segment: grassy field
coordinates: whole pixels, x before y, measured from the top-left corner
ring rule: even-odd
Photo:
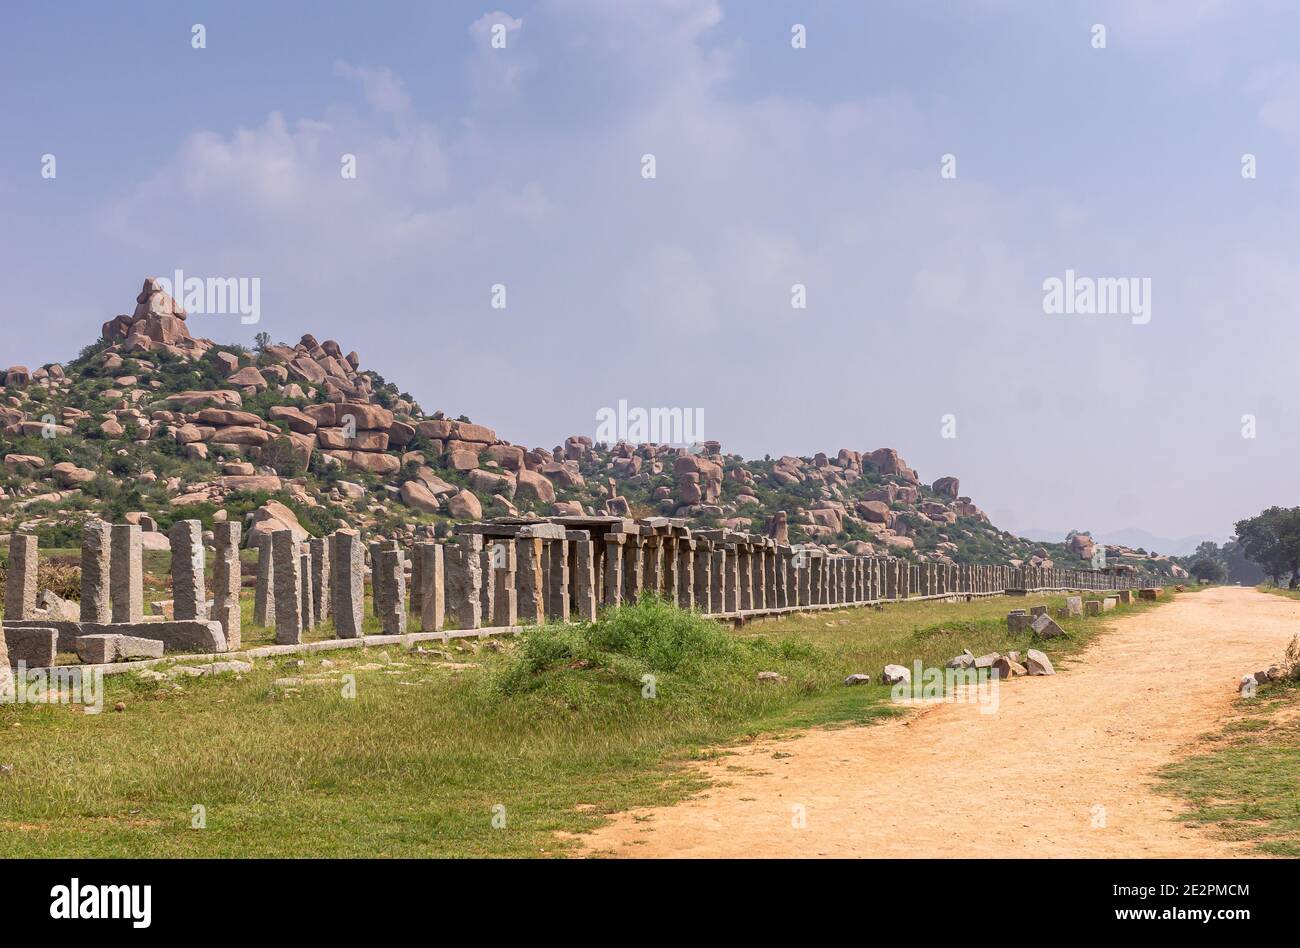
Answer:
[[[891,712],[884,686],[843,687],[846,674],[867,671],[876,682],[885,662],[940,664],[967,647],[976,653],[1032,647],[1031,637],[1007,635],[1005,613],[1042,602],[1055,609],[1064,597],[1027,597],[959,603],[915,603],[802,615],[731,629],[654,602],[622,610],[585,629],[541,627],[495,650],[476,643],[332,652],[325,656],[258,660],[246,675],[148,680],[134,673],[106,678],[105,713],[90,716],[75,706],[0,705],[0,791],[0,851],[10,856],[562,856],[567,834],[582,833],[616,810],[677,800],[699,786],[685,763],[721,745],[805,726],[865,722]],[[1150,607],[1137,604],[1099,618],[1062,620],[1071,637],[1039,645],[1061,667],[1110,617]],[[774,684],[755,681],[758,670],[777,670],[789,680]],[[266,630],[249,629],[245,642],[269,640]],[[206,828],[191,827],[201,811]],[[289,676],[305,683],[275,684]]]

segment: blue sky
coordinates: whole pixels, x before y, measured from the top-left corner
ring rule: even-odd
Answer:
[[[67,360],[130,301],[147,273],[259,277],[263,322],[251,328],[228,316],[193,316],[194,331],[222,341],[331,335],[430,409],[466,414],[519,444],[553,446],[570,433],[592,433],[598,409],[619,403],[703,409],[706,435],[747,456],[895,446],[927,481],[948,474],[1004,528],[1143,528],[1163,536],[1227,536],[1232,521],[1273,503],[1294,504],[1299,428],[1293,407],[1300,62],[1295,15],[1284,3],[1207,1],[909,3],[541,0],[521,3],[10,3],[0,15],[0,266],[6,288],[6,365]],[[1042,281],[1065,273],[1152,279],[1152,321],[1044,314]],[[790,285],[808,286],[809,309],[791,310]],[[491,284],[508,286],[507,309],[489,307]],[[491,24],[507,25],[507,49],[490,48]],[[357,179],[340,178],[341,154],[357,155]],[[793,23],[807,26],[807,49],[790,47]],[[1241,155],[1256,155],[1258,178],[1241,178]],[[1241,438],[1241,415],[1256,415],[1258,437]],[[656,155],[657,178],[640,177],[642,154]],[[957,178],[940,178],[942,155],[956,155]],[[957,415],[957,438],[940,437],[943,415]],[[57,179],[39,175],[45,153],[57,156]],[[207,48],[191,48],[192,24],[206,26]],[[1106,26],[1106,49],[1092,48],[1092,25]]]

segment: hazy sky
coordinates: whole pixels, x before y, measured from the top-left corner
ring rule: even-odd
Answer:
[[[1300,207],[1300,22],[1293,4],[1215,0],[924,3],[552,0],[511,3],[6,3],[0,19],[0,271],[5,289],[5,365],[67,360],[132,301],[145,274],[259,277],[262,323],[195,315],[193,331],[221,341],[332,336],[431,410],[468,415],[520,444],[552,446],[571,433],[594,433],[597,410],[619,404],[702,409],[706,436],[747,457],[894,446],[928,481],[951,473],[1001,527],[1228,535],[1232,521],[1270,504],[1300,504],[1300,426],[1295,407]],[[1151,279],[1150,322],[1119,315],[1045,315],[1043,280],[1078,275]],[[807,309],[791,308],[794,283],[807,286]],[[492,24],[506,25],[506,49],[491,48]],[[505,310],[489,305],[495,283],[507,286]],[[356,155],[356,179],[341,176],[341,155]],[[791,48],[793,24],[806,26],[807,48]],[[44,154],[56,156],[57,178],[41,177]],[[206,49],[191,47],[194,23],[206,27]],[[1257,178],[1242,177],[1244,153],[1255,155]],[[1257,437],[1242,438],[1244,414],[1256,416]],[[955,155],[956,178],[941,176],[943,155]],[[656,178],[642,177],[644,154],[656,156]],[[940,436],[951,413],[958,437]]]

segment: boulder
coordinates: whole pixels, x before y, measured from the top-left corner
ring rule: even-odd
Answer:
[[[948,476],[940,478],[933,483],[932,490],[937,494],[948,497],[953,500],[957,499],[959,495],[959,480],[955,477]]]
[[[66,488],[80,486],[95,480],[96,475],[94,471],[80,467],[70,462],[61,462],[53,466],[52,471],[59,485]]]
[[[888,664],[883,668],[882,681],[888,685],[911,682],[911,674],[910,670],[903,666],[895,664]]]
[[[870,678],[869,674],[859,673],[855,673],[846,677],[844,681],[844,686],[852,686],[865,685],[870,683]]]
[[[556,500],[555,488],[551,481],[543,475],[535,471],[521,470],[518,474],[518,479],[515,496],[517,500],[535,500],[542,503],[552,503]]]
[[[468,490],[461,490],[448,500],[448,513],[452,518],[466,520],[477,520],[482,518],[482,506],[476,495]]]
[[[301,541],[308,538],[309,533],[300,523],[291,509],[276,501],[269,501],[251,514],[251,524],[245,536],[245,546],[258,549],[262,536],[280,530],[288,529],[293,533],[295,540]]]
[[[423,513],[435,514],[441,512],[441,504],[437,497],[422,483],[417,480],[411,480],[402,484],[400,491],[401,500],[406,506]]]
[[[1055,671],[1049,658],[1039,650],[1033,649],[1027,649],[1025,667],[1028,675],[1033,676],[1054,675]]]

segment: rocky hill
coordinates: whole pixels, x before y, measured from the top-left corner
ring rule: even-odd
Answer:
[[[312,535],[347,526],[386,536],[445,535],[452,521],[537,512],[682,516],[697,526],[725,526],[862,554],[883,553],[956,562],[1006,562],[1079,568],[1093,557],[1092,539],[1081,533],[1060,544],[1033,543],[996,528],[951,475],[926,484],[892,447],[750,461],[725,452],[716,441],[681,449],[652,444],[597,445],[586,435],[573,435],[551,448],[514,445],[485,425],[422,410],[413,398],[362,365],[358,353],[306,334],[293,346],[261,338],[255,351],[192,336],[180,305],[153,278],[145,282],[132,313],[104,322],[99,339],[69,363],[8,369],[0,412],[0,445],[4,452],[0,528],[35,531],[45,546],[75,546],[84,520],[92,516],[143,523],[147,540],[164,548],[166,528],[176,519],[245,519],[248,540],[283,524]],[[1170,560],[1112,547],[1109,559],[1169,570]]]

